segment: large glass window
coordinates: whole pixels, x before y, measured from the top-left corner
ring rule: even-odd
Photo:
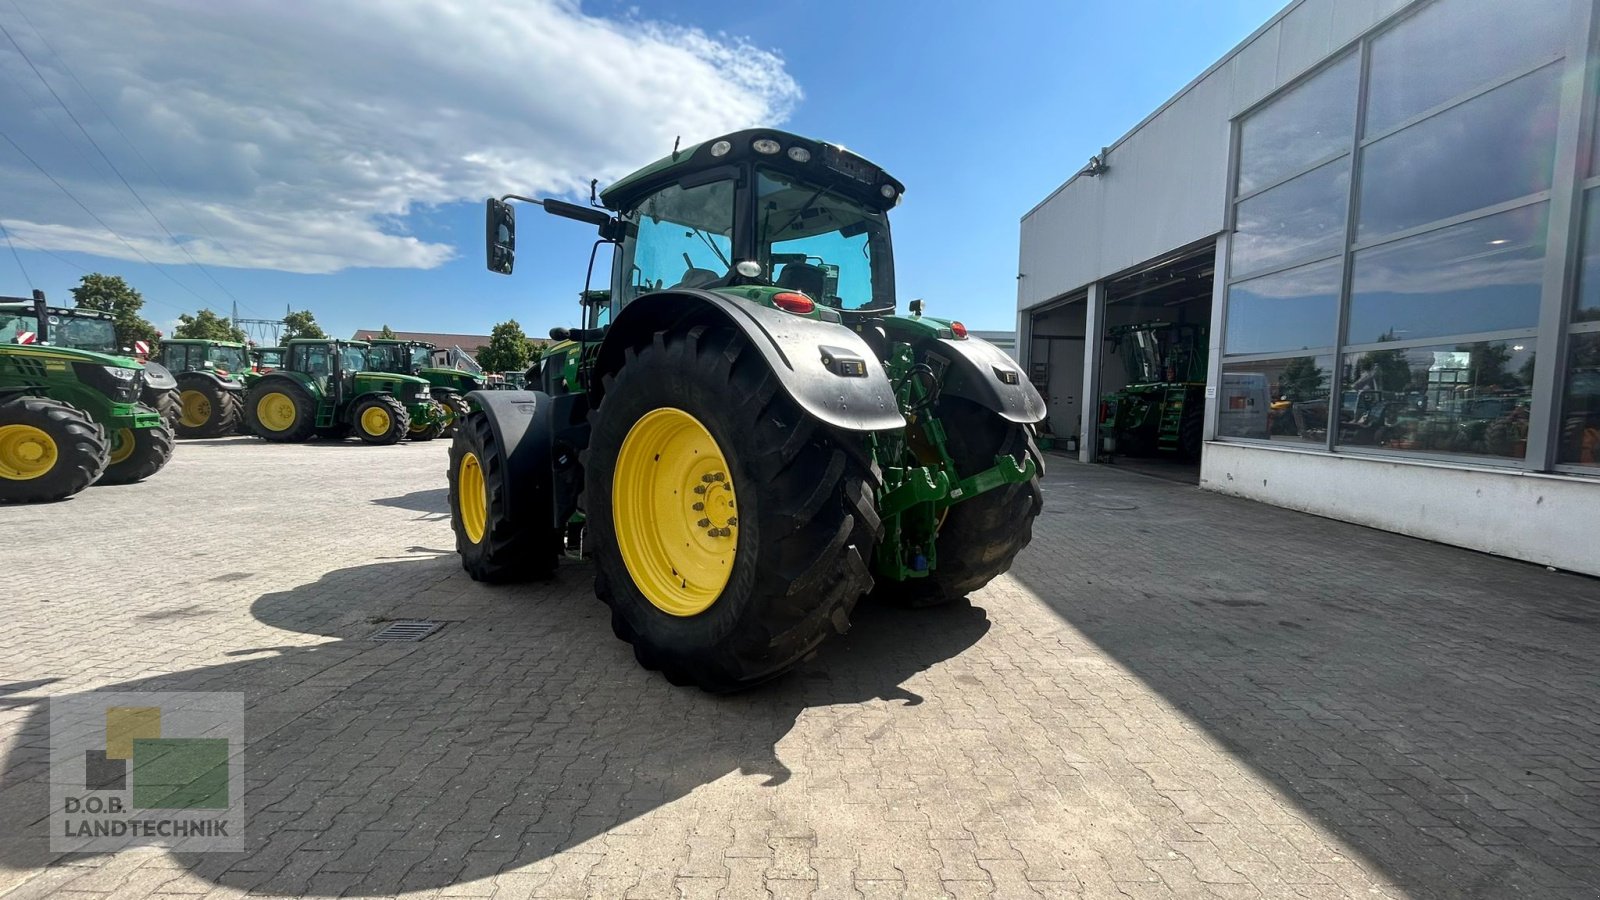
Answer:
[[[625,301],[646,292],[676,287],[703,288],[727,276],[731,268],[731,245],[734,209],[734,182],[726,180],[687,188],[673,184],[651,195],[628,215],[629,240],[624,252],[624,279],[629,294]]]
[[[1540,203],[1356,252],[1353,267],[1347,343],[1356,345],[1388,340],[1406,340],[1455,334],[1470,334],[1535,327],[1538,320],[1543,271],[1547,204]]]
[[[1358,235],[1362,240],[1399,231],[1549,189],[1552,180],[1560,69],[1552,65],[1375,142],[1363,150]]]
[[[1261,354],[1334,346],[1341,265],[1340,260],[1330,260],[1234,284],[1229,290],[1226,326],[1225,351],[1232,355]]]
[[[1348,446],[1521,459],[1526,452],[1532,396],[1533,355],[1531,342],[1504,340],[1393,349],[1376,349],[1344,355],[1338,409],[1338,444]]]
[[[1236,230],[1231,247],[1233,277],[1241,277],[1274,265],[1338,252],[1344,231],[1349,190],[1349,160],[1345,157],[1239,202],[1236,215]]]
[[[1600,321],[1600,190],[1591,190],[1585,196],[1585,206],[1581,268],[1573,319],[1578,322]]]
[[[774,171],[758,170],[757,237],[759,260],[776,285],[804,292],[818,303],[838,309],[892,308],[894,304],[892,261],[887,217],[829,190],[794,181],[788,176]]]
[[[1277,181],[1320,160],[1349,149],[1353,136],[1358,70],[1356,55],[1350,54],[1254,112],[1241,126],[1238,194],[1244,195]]]
[[[1560,419],[1558,461],[1565,464],[1600,467],[1600,331],[1573,335],[1569,344],[1568,361]]]
[[[1369,97],[1366,119],[1366,134],[1379,134],[1406,120],[1511,73],[1528,68],[1561,54],[1566,35],[1568,0],[1503,0],[1497,3],[1480,0],[1442,0],[1426,6],[1372,41],[1370,53]]]
[[[1322,442],[1326,440],[1329,393],[1333,373],[1332,356],[1294,357],[1261,361],[1228,361],[1223,365],[1219,407],[1218,434],[1225,437]]]

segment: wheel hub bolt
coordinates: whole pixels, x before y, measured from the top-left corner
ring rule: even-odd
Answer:
[[[704,503],[698,501],[692,504],[692,509],[696,511],[700,511],[704,509]]]
[[[698,521],[697,525],[700,527],[706,527],[711,524],[709,518],[703,518]]]
[[[715,479],[710,473],[701,475],[701,481],[707,484],[712,483]]]

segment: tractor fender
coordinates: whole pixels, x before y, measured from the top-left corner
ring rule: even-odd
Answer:
[[[647,345],[657,331],[697,324],[730,324],[738,328],[766,361],[791,399],[810,415],[828,425],[847,431],[875,431],[904,428],[905,420],[899,410],[892,385],[876,353],[858,334],[841,324],[818,321],[707,291],[684,289],[645,294],[626,305],[607,330],[596,361],[596,378],[590,383],[598,398],[604,387],[600,377],[621,370],[628,350]],[[861,375],[836,375],[840,361],[860,364]]]
[[[508,516],[514,523],[557,525],[553,491],[552,454],[555,428],[552,397],[539,391],[497,391],[483,390],[469,393],[467,397],[486,417],[493,434],[507,459],[499,474]]]
[[[255,397],[259,392],[276,387],[293,387],[308,394],[314,402],[321,402],[323,393],[311,378],[301,373],[277,370],[262,377],[251,386],[249,394]]]
[[[993,411],[1005,420],[1021,424],[1037,423],[1045,418],[1047,410],[1043,398],[1022,372],[1020,364],[998,347],[985,340],[970,337],[963,339],[939,339],[923,345],[923,349],[933,362],[943,361],[947,364],[941,393],[967,399]]]
[[[198,379],[208,381],[216,385],[220,390],[229,391],[242,391],[243,387],[241,384],[223,379],[210,372],[199,370],[190,370],[180,374],[180,381],[190,381]]]
[[[157,391],[163,391],[177,388],[177,383],[171,371],[161,364],[153,361],[149,361],[144,364],[145,372],[145,382],[146,386]]]

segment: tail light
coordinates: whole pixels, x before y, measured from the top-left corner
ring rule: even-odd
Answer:
[[[1099,421],[1103,423],[1109,421],[1111,412],[1110,404],[1106,401],[1102,401],[1099,406]]]
[[[957,339],[966,339],[968,336],[968,331],[965,325],[958,321],[951,322],[951,330]]]
[[[797,314],[809,314],[814,311],[815,305],[813,301],[802,293],[788,292],[782,292],[773,295],[772,300],[775,306],[786,311]]]

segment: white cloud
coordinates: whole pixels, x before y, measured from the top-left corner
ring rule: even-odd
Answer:
[[[680,134],[686,143],[740,127],[781,122],[801,95],[779,57],[742,40],[637,18],[610,20],[586,14],[572,0],[389,0],[385,2],[289,3],[248,0],[107,4],[74,0],[25,6],[28,22],[0,6],[0,18],[120,169],[197,259],[204,263],[320,273],[351,267],[434,267],[453,257],[456,247],[407,234],[406,217],[433,205],[503,193],[585,192],[591,176],[604,183],[666,153]],[[140,251],[158,263],[188,262],[109,171],[15,53],[1,53],[0,127]],[[0,176],[8,188],[0,221],[34,246],[138,259],[9,147],[0,142]],[[144,165],[72,80],[64,62],[160,175]]]

